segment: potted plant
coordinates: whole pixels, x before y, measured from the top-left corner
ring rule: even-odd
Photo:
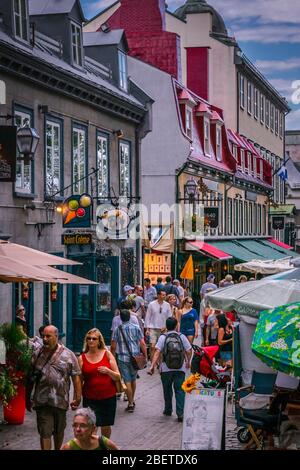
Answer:
[[[5,323],[0,326],[0,338],[5,342],[6,356],[6,361],[5,366],[0,369],[0,398],[4,407],[4,419],[11,424],[23,424],[25,413],[25,381],[30,367],[32,351],[27,338],[19,327],[14,324]]]

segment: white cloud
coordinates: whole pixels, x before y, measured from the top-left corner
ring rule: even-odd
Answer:
[[[284,96],[285,96],[288,101],[291,101],[292,97],[292,93],[293,94],[295,90],[292,85],[293,84],[293,80],[285,79],[277,79],[269,78],[268,80],[278,92]]]
[[[300,109],[298,109],[289,113],[286,119],[286,129],[289,130],[298,130],[300,127]]]
[[[234,32],[235,37],[240,41],[257,42],[268,44],[278,43],[282,42],[287,43],[300,43],[300,28],[295,26],[286,26],[284,27],[277,24],[273,24],[256,26],[246,28],[237,27],[233,24],[231,26]]]
[[[265,72],[284,71],[298,69],[300,66],[300,58],[290,58],[286,60],[258,60],[255,62],[255,66],[259,68],[261,71]]]

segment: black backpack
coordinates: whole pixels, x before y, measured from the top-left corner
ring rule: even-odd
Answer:
[[[185,356],[185,352],[183,344],[180,335],[174,332],[164,335],[166,337],[163,350],[163,360],[166,364],[169,369],[180,369],[183,364]]]

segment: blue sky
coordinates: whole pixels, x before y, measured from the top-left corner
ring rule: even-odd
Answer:
[[[287,118],[287,129],[300,129],[300,93],[296,93],[300,86],[300,56],[299,52],[300,42],[300,0],[209,0],[208,3],[214,7],[224,17],[229,34],[237,39],[241,48],[246,54],[277,89],[280,93],[288,99],[292,111]],[[90,18],[106,7],[112,4],[115,0],[80,0],[86,17]],[[172,11],[183,4],[186,0],[167,0],[167,4]]]

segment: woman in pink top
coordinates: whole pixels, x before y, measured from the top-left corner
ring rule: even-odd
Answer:
[[[82,373],[83,388],[82,393],[84,407],[89,407],[96,413],[96,425],[101,427],[101,432],[103,436],[109,438],[111,434],[111,427],[114,423],[116,408],[116,389],[115,382],[120,380],[120,374],[114,356],[106,348],[102,334],[98,329],[94,328],[87,332],[84,341],[83,352],[79,358],[79,363]]]

